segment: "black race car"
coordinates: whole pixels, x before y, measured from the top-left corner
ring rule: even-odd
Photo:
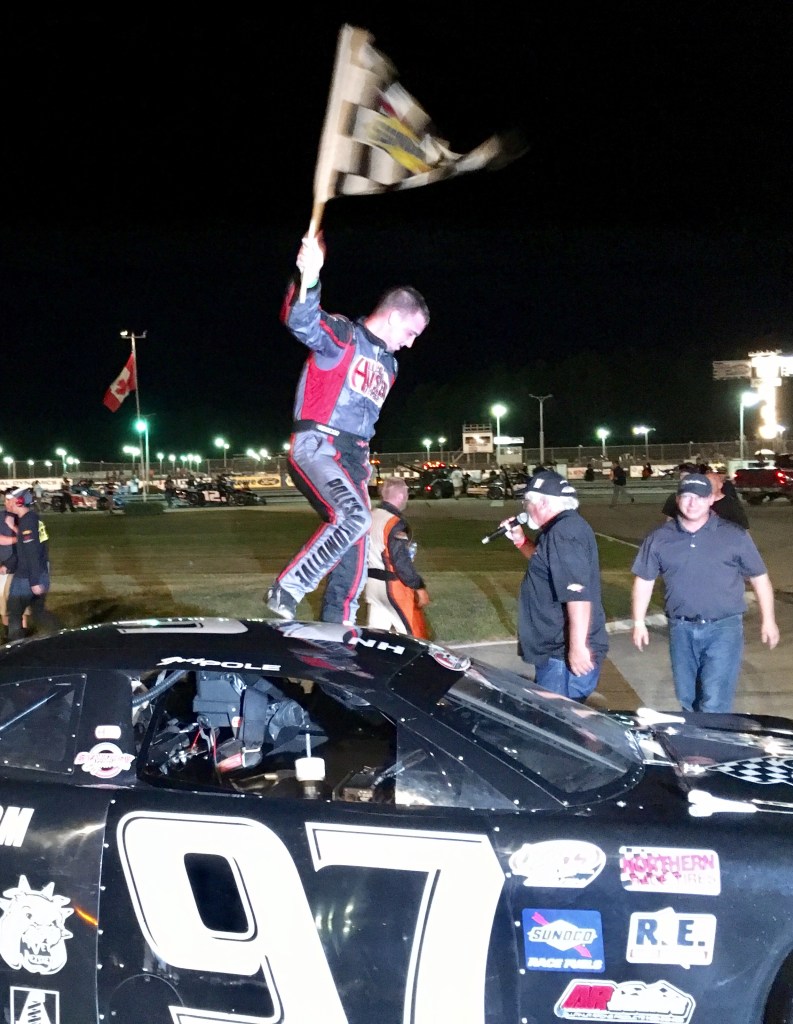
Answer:
[[[405,478],[408,488],[408,494],[409,498],[441,499],[454,497],[454,484],[450,477],[450,472],[445,463],[435,462],[426,462],[419,466],[412,466],[404,465],[413,475]]]
[[[536,689],[530,681],[411,638],[334,624],[216,619],[153,619],[76,629],[0,648],[0,981],[4,1019],[12,1024],[288,1024],[541,1024],[558,1020],[658,1024],[781,1024],[793,1014],[793,722],[740,715],[607,714]]]
[[[215,482],[198,482],[193,486],[175,488],[175,496],[178,501],[194,507],[202,507],[208,505],[232,505],[241,506],[245,505],[266,504],[255,492],[247,488],[234,486],[230,483],[220,486]]]

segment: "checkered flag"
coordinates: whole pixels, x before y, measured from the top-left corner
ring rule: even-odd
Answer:
[[[761,785],[777,785],[782,784],[793,785],[793,759],[776,757],[759,757],[750,759],[731,761],[712,766],[707,770],[725,774],[738,780]]]
[[[332,81],[314,176],[314,205],[309,235],[317,234],[325,203],[331,198],[342,195],[363,195],[422,186],[473,170],[500,167],[521,155],[527,147],[519,133],[495,135],[467,154],[452,153],[445,141],[435,136],[429,116],[417,102],[397,81],[397,72],[391,61],[372,46],[372,37],[364,30],[346,25],[340,30]]]

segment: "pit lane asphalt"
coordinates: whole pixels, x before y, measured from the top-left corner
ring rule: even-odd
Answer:
[[[780,632],[780,643],[773,652],[760,642],[758,611],[751,588],[747,588],[748,611],[745,617],[745,648],[734,711],[793,717],[793,507],[788,502],[777,501],[757,507],[747,507],[752,535],[767,566],[776,596],[776,614]],[[662,614],[647,618],[651,644],[641,653],[632,645],[630,620],[609,622],[610,649],[597,691],[590,700],[594,706],[632,710],[642,705],[668,711],[679,710],[674,694],[668,651],[667,624]],[[645,486],[636,481],[628,490],[635,500],[610,509],[610,487],[588,490],[580,487],[581,512],[597,534],[636,548],[649,531],[664,521],[659,510],[673,488],[659,483]],[[514,638],[504,642],[466,646],[456,645],[454,649],[532,678],[533,669],[518,658]],[[490,506],[494,525],[518,508],[515,502],[492,503],[483,498],[432,503],[451,515],[481,514],[483,506]]]

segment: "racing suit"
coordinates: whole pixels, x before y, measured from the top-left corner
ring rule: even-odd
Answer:
[[[382,406],[397,376],[396,358],[360,321],[354,322],[340,315],[326,313],[320,306],[320,283],[307,290],[305,301],[299,303],[297,285],[293,283],[287,294],[280,318],[294,336],[311,350],[299,378],[294,405],[294,420],[288,464],[290,478],[324,522],[276,578],[278,583],[299,602],[327,576],[321,616],[322,621],[354,623],[366,575],[371,509],[367,485],[371,474],[369,444]]]
[[[412,533],[409,525],[396,507],[384,501],[373,511],[368,562],[368,575],[365,594],[369,608],[367,625],[372,628],[384,629],[428,639],[426,620],[417,601],[417,591],[425,589],[424,581],[415,568],[410,552]]]

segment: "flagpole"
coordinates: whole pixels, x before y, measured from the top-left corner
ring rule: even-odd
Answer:
[[[327,200],[334,195],[333,184],[336,173],[336,146],[345,104],[346,93],[350,92],[350,84],[352,73],[352,54],[371,40],[371,36],[364,30],[345,25],[339,33],[331,84],[315,168],[314,183],[314,200],[308,237],[313,239],[318,233]],[[302,277],[299,298],[301,303],[305,301],[308,283]]]
[[[146,330],[137,336],[134,332],[124,330],[120,332],[121,337],[129,338],[131,342],[131,351],[135,375],[136,419],[141,420],[140,399],[138,365],[136,351],[136,340],[146,339]],[[147,490],[149,468],[148,465],[148,450],[146,445],[144,448],[143,457],[141,461],[142,473],[144,477],[144,498]],[[148,442],[148,435],[146,439]]]

